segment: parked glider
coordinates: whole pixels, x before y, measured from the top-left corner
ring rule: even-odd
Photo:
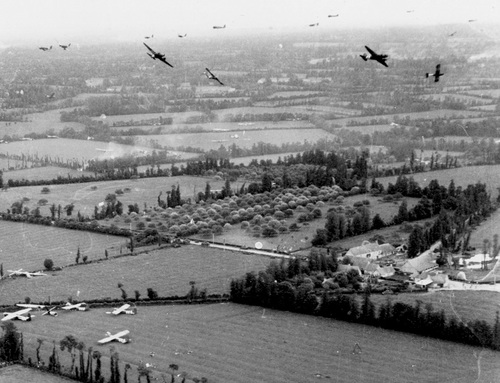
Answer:
[[[3,321],[13,320],[15,319],[25,321],[31,321],[32,315],[28,312],[32,310],[31,308],[24,308],[26,309],[19,310],[15,312],[10,313],[6,313],[2,314],[5,316],[0,320]],[[27,316],[23,315],[27,313]]]
[[[61,306],[61,309],[66,310],[73,310],[84,311],[88,311],[89,309],[88,305],[84,302],[79,303],[75,304],[70,304],[72,303],[68,302],[63,306]]]
[[[28,278],[31,278],[35,276],[44,276],[48,275],[41,272],[35,272],[31,273],[31,272],[24,271],[21,269],[18,270],[6,270],[11,274],[7,275],[10,277],[15,276],[24,276]]]
[[[24,308],[37,309],[43,309],[47,306],[43,305],[32,304],[24,303],[20,303],[16,304],[16,306]]]
[[[107,335],[108,336],[98,341],[99,344],[104,344],[115,340],[121,343],[127,343],[131,340],[127,337],[125,338],[123,337],[129,334],[129,330],[125,330],[114,334],[114,335],[109,332],[106,333]]]
[[[440,65],[439,63],[436,67],[436,69],[435,73],[426,73],[426,78],[429,78],[430,76],[434,76],[434,82],[438,82],[439,81],[439,77],[444,75],[444,73],[441,73],[440,69]]]
[[[56,317],[59,314],[55,311],[54,311],[57,307],[55,306],[51,308],[46,308],[46,311],[41,315],[43,316],[48,314],[48,315]]]
[[[386,67],[388,67],[386,60],[388,59],[388,55],[384,54],[378,54],[371,49],[367,46],[365,46],[365,47],[370,54],[371,55],[366,54],[366,53],[359,56],[365,61],[372,60],[374,60],[378,62]]]
[[[113,311],[109,312],[106,312],[106,314],[118,315],[123,313],[124,314],[134,315],[137,314],[137,308],[135,308],[135,307],[129,310],[130,306],[130,304],[125,304],[118,308],[114,308]]]
[[[143,43],[146,47],[151,53],[146,52],[153,60],[156,60],[157,59],[163,62],[169,66],[173,68],[173,66],[165,60],[165,55],[155,51],[145,43]]]

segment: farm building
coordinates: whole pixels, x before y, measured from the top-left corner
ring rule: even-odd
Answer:
[[[395,274],[395,270],[392,266],[388,266],[382,267],[379,265],[373,263],[369,265],[368,265],[366,269],[364,270],[366,274],[372,275],[376,277],[380,277],[384,278],[389,277]]]
[[[429,250],[424,252],[416,258],[410,259],[405,262],[401,268],[401,271],[409,273],[413,276],[417,276],[419,274],[423,272],[432,270],[438,267],[438,266],[433,258],[432,252]]]
[[[377,259],[394,254],[396,250],[392,245],[388,244],[384,244],[372,243],[364,240],[361,246],[354,247],[348,250],[345,256],[360,257],[368,258],[373,259]]]

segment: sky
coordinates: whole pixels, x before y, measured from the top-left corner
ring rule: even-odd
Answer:
[[[365,27],[381,27],[403,25],[424,25],[466,23],[472,18],[478,23],[500,23],[500,2],[496,0],[174,0],[0,0],[0,44],[21,44],[29,42],[40,44],[62,43],[77,39],[79,43],[94,40],[132,40],[153,34],[158,37],[173,38],[185,33],[192,36],[204,36],[217,33],[258,33],[309,30],[309,24],[319,23],[318,29]],[[225,30],[213,30],[213,25],[227,25]],[[329,14],[338,14],[338,17],[327,18]]]

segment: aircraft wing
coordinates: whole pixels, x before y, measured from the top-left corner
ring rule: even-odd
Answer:
[[[156,52],[150,47],[145,43],[143,41],[143,43],[146,47],[148,50],[154,54],[156,54]]]
[[[169,63],[167,62],[165,58],[160,58],[160,61],[164,62],[166,64],[172,68],[174,67]]]
[[[22,315],[27,313],[32,310],[30,309],[32,308],[27,308],[25,309],[16,311],[16,312],[11,313],[7,313],[1,320],[2,321],[7,321],[22,316]]]
[[[34,308],[41,309],[45,308],[45,305],[27,304],[17,303],[16,306],[24,308],[30,308],[30,309]]]
[[[122,306],[118,308],[113,310],[112,313],[112,314],[117,315],[121,313],[122,312],[123,312],[129,308],[130,306],[129,304],[126,304],[122,305]]]
[[[367,46],[365,46],[366,49],[371,55],[378,56],[377,53],[376,53],[371,49]]]
[[[375,60],[378,61],[378,62],[386,67],[388,67],[388,66],[385,60],[381,58]]]

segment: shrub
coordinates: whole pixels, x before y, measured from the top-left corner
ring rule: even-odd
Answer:
[[[153,300],[158,298],[158,293],[152,288],[147,288],[147,295],[149,299]]]
[[[50,189],[47,187],[43,187],[41,191],[42,194],[46,194],[50,193]]]
[[[44,260],[44,266],[46,270],[52,270],[54,265],[54,264],[52,260],[53,259],[48,258]]]
[[[116,189],[115,192],[115,194],[120,195],[124,194],[124,191],[121,189]]]
[[[48,200],[46,199],[41,199],[38,201],[38,205],[41,206],[43,206],[47,204],[48,202]]]

